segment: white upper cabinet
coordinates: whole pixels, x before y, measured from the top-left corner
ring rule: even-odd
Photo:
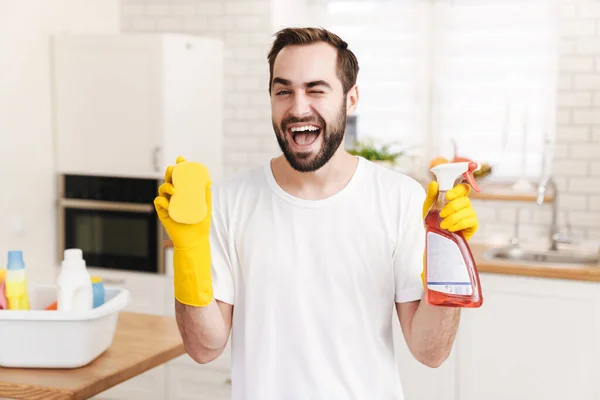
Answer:
[[[177,156],[182,155],[187,159],[204,163],[209,169],[213,180],[222,176],[223,98],[223,48],[220,39],[172,34],[164,35],[144,34],[92,35],[61,34],[53,38],[53,105],[57,171],[61,173],[135,177],[162,178],[167,165],[174,165]]]

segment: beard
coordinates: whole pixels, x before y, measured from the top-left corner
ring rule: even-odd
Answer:
[[[285,118],[279,127],[273,120],[272,122],[273,126],[279,146],[284,156],[293,169],[300,172],[311,172],[319,170],[322,167],[331,159],[341,144],[344,138],[347,117],[345,104],[344,100],[335,118],[328,123],[318,114],[310,117],[299,119],[293,117]],[[294,123],[303,123],[319,125],[322,128],[318,135],[322,135],[321,147],[317,150],[316,154],[310,151],[302,152],[296,152],[291,149],[289,141],[293,140],[287,133],[289,124]]]

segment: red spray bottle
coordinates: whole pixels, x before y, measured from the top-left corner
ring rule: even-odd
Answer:
[[[464,179],[476,192],[481,191],[474,180],[473,171],[477,168],[477,164],[472,162],[443,163],[430,169],[435,175],[439,185],[439,191],[438,196],[425,218],[426,239],[425,270],[426,283],[425,288],[425,298],[428,304],[439,306],[476,308],[482,305],[483,300],[479,278],[475,262],[467,242],[461,232],[452,232],[439,228],[442,220],[439,214],[447,202],[446,193]]]

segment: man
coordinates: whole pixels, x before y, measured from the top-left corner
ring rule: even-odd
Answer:
[[[232,328],[232,399],[256,400],[363,399],[403,399],[402,390],[395,363],[392,334],[392,315],[396,311],[409,349],[418,361],[435,368],[449,356],[459,321],[459,309],[430,306],[421,300],[424,241],[423,217],[437,194],[437,184],[431,183],[427,195],[417,181],[345,152],[343,145],[346,118],[357,106],[359,94],[356,84],[358,62],[343,40],[324,29],[298,28],[279,31],[269,54],[272,123],[282,154],[259,167],[228,179],[212,190],[206,178],[208,218],[196,225],[181,225],[168,218],[169,197],[177,190],[172,184],[170,166],[155,202],[159,217],[174,243],[176,315],[187,353],[199,363],[208,363],[222,353]],[[448,193],[452,200],[442,214],[451,231],[462,231],[468,238],[477,230],[477,219],[468,200],[468,187],[460,184]]]

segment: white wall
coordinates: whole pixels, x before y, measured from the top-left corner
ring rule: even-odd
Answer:
[[[600,240],[600,48],[600,2],[592,0],[565,1],[562,8],[561,59],[559,82],[560,88],[558,99],[558,145],[554,170],[563,194],[562,211],[569,210],[572,224],[585,232],[589,239]]]
[[[24,251],[24,258],[32,281],[45,281],[54,277],[53,268],[56,264],[56,232],[55,183],[51,103],[49,35],[54,32],[101,32],[114,33],[119,31],[120,11],[120,0],[1,0],[0,6],[0,100],[0,266],[5,266],[8,250],[18,249]]]
[[[271,19],[271,24],[274,30],[278,30],[284,28],[292,26],[310,26],[315,17],[309,14],[311,10],[309,7],[308,0],[278,0],[272,2],[271,7],[272,12]]]

